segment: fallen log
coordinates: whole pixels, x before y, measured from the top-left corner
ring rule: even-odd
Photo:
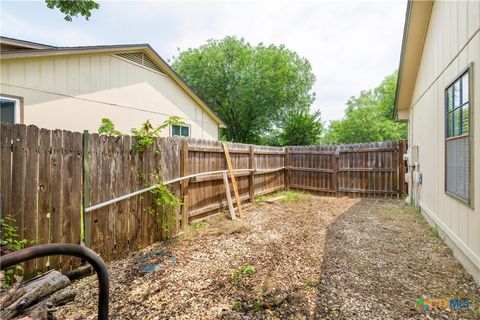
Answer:
[[[90,266],[92,265],[87,264],[74,269],[64,274],[71,280],[69,281],[72,281],[77,280],[93,274],[93,268]]]
[[[7,289],[2,292],[1,291],[0,300],[0,310],[4,308],[6,306],[10,304],[8,303],[12,298],[16,291],[17,291],[20,284],[20,282],[16,282]]]
[[[53,296],[43,301],[44,304],[49,308],[51,308],[63,305],[68,303],[74,300],[77,294],[77,290],[70,290],[54,295]]]
[[[29,309],[25,310],[21,316],[22,317],[17,320],[48,320],[49,318],[49,313],[46,306],[44,306],[44,305],[34,309]]]
[[[11,299],[11,303],[5,306],[0,313],[0,318],[4,320],[12,319],[14,317],[19,314],[34,303],[47,296],[69,285],[71,281],[64,275],[56,270],[52,270],[42,275],[34,278],[20,285],[17,291],[24,290],[25,292],[15,300]]]
[[[23,287],[16,286],[15,290],[2,304],[0,308],[0,310],[4,310],[7,306],[11,305],[12,303],[16,301],[25,294],[26,294],[26,289]]]
[[[34,305],[27,308],[22,312],[21,317],[43,320],[52,318],[52,312],[55,307],[63,305],[74,300],[76,296],[77,292],[74,290],[70,290],[55,294],[50,297],[46,299],[41,301]]]

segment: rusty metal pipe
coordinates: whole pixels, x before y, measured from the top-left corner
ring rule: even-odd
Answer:
[[[46,256],[63,255],[73,256],[84,259],[91,264],[97,274],[99,285],[98,314],[98,320],[108,320],[109,314],[109,279],[108,270],[104,262],[93,250],[79,245],[69,244],[46,244],[26,248],[15,252],[10,253],[0,257],[0,270],[4,270],[17,264],[25,261]]]

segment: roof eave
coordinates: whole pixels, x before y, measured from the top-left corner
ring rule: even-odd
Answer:
[[[394,119],[398,121],[404,121],[409,119],[404,116],[409,113],[411,106],[411,101],[415,84],[424,44],[433,3],[433,0],[425,1],[415,1],[409,0],[407,6],[401,52],[400,56],[399,67],[394,106]],[[413,64],[413,69],[407,76],[404,71],[406,64]],[[414,15],[415,22],[415,28],[412,28],[412,16]],[[405,77],[409,77],[408,85],[405,89]],[[412,31],[421,32],[411,36]],[[411,49],[407,55],[407,49]]]

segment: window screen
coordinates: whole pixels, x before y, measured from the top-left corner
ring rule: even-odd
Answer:
[[[470,140],[470,113],[471,105],[469,97],[469,71],[464,73],[447,88],[445,92],[446,134],[446,191],[468,203],[470,202],[470,150],[469,146]]]
[[[189,126],[173,125],[172,126],[172,136],[181,136],[188,137],[190,136],[189,131],[190,127]]]

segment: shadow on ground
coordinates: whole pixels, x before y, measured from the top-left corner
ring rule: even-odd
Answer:
[[[401,201],[362,199],[328,226],[322,265],[315,318],[322,319],[454,319],[480,319],[480,289],[453,256],[450,249],[443,243],[435,229],[431,228],[421,216]],[[425,313],[417,309],[418,298],[435,299],[468,298],[472,306],[462,310],[437,309]]]

